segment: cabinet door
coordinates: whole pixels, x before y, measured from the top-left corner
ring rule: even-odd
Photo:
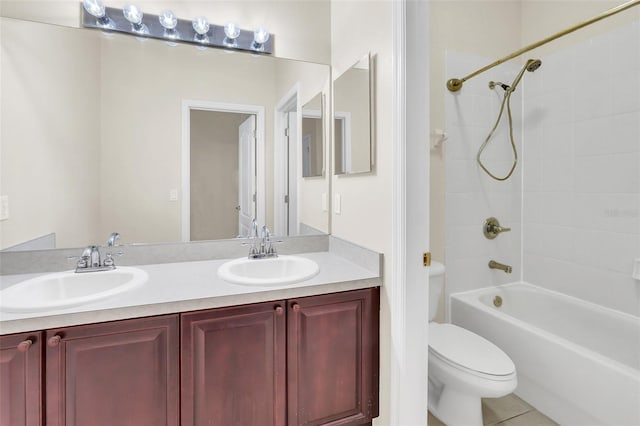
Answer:
[[[0,426],[37,426],[42,425],[42,393],[41,389],[42,377],[42,332],[10,335],[0,337]]]
[[[146,318],[50,330],[46,334],[46,426],[138,426],[146,425],[163,426],[177,426],[179,422],[179,354],[178,315],[170,315],[158,317]]]
[[[195,426],[284,426],[286,413],[285,376],[286,349],[285,320],[285,303],[281,301],[183,314],[181,321],[181,393],[182,425]]]
[[[379,321],[379,290],[375,288],[297,299],[288,301],[288,425],[355,425],[368,424],[378,413]]]

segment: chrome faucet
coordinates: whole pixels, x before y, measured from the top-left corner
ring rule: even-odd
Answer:
[[[74,255],[68,259],[78,259],[75,272],[78,273],[102,271],[115,269],[116,267],[113,257],[113,253],[111,251],[107,252],[104,260],[101,260],[101,254],[98,246],[94,245],[90,245],[84,249],[82,255],[78,257]],[[107,243],[107,247],[112,248],[120,236],[116,231],[109,236]]]
[[[258,232],[258,225],[256,219],[252,219],[252,220],[249,238],[251,240],[249,253],[248,258],[259,258],[259,248],[258,237],[259,239]]]
[[[490,260],[488,264],[489,268],[492,269],[498,269],[503,271],[506,273],[512,273],[512,267],[509,265],[504,264],[497,262],[493,260]]]
[[[89,264],[88,266],[92,268],[99,267],[101,263],[101,255],[98,247],[94,245],[90,246],[88,246],[84,251],[82,257],[88,256],[89,258]]]
[[[269,229],[265,226],[263,226],[261,236],[261,251],[268,257],[276,257],[277,253],[274,246],[271,240],[271,235]]]
[[[251,233],[249,237],[251,240],[251,244],[248,256],[251,259],[258,259],[268,257],[277,257],[277,253],[272,243],[270,231],[266,225],[261,228],[260,236],[258,233],[258,226],[257,221],[253,218],[251,228]]]

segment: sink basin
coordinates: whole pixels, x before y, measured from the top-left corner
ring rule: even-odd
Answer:
[[[129,290],[145,282],[148,278],[147,273],[141,269],[129,267],[118,267],[114,270],[94,272],[78,273],[70,271],[49,274],[23,281],[0,291],[0,310],[18,312],[28,312],[61,309],[103,299]]]
[[[291,284],[306,280],[316,275],[319,271],[319,265],[314,261],[306,258],[295,256],[280,256],[268,258],[254,259],[242,258],[233,260],[225,263],[218,268],[218,276],[226,281],[233,283],[254,286],[273,286]]]

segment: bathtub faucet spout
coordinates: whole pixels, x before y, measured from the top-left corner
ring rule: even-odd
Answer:
[[[492,269],[498,269],[503,271],[506,273],[512,273],[512,267],[509,265],[504,264],[497,262],[493,260],[490,260],[488,264],[489,268]]]

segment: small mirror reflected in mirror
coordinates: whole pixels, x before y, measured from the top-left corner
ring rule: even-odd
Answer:
[[[316,177],[324,175],[324,157],[323,153],[324,141],[323,110],[323,98],[322,93],[318,93],[306,104],[302,108],[302,177]]]
[[[371,134],[371,100],[370,55],[366,55],[359,61],[336,79],[333,84],[334,100],[334,129],[335,163],[335,174],[353,174],[370,172],[372,168],[373,150]]]

